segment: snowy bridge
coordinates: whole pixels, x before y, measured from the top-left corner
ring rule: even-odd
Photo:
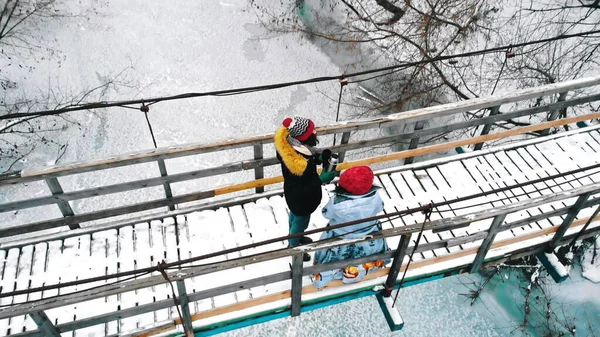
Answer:
[[[91,161],[12,172],[0,177],[0,191],[13,191],[34,186],[47,188],[47,193],[19,199],[5,192],[0,211],[33,220],[0,227],[0,336],[118,336],[181,335],[184,330],[211,333],[258,321],[262,317],[282,317],[349,297],[374,295],[376,285],[395,286],[399,274],[408,264],[408,253],[417,248],[405,280],[412,282],[464,272],[476,272],[486,266],[541,252],[599,233],[597,206],[600,202],[600,112],[589,109],[589,102],[600,102],[600,76],[401,113],[377,119],[341,123],[318,129],[322,140],[337,134],[342,142],[331,149],[345,159],[338,169],[359,165],[386,166],[375,173],[386,208],[379,217],[384,229],[373,237],[385,237],[392,250],[379,256],[320,265],[303,265],[301,254],[348,243],[338,238],[317,241],[327,223],[318,210],[311,219],[310,234],[315,243],[290,249],[286,245],[288,211],[279,189],[281,181],[270,134],[212,144],[188,144]],[[320,291],[311,284],[315,273],[381,258],[393,258],[393,263],[352,285],[334,281]],[[173,173],[176,163],[198,163],[208,155],[226,159],[251,157],[217,166]],[[413,158],[456,150],[462,152],[469,147],[474,150],[411,164]],[[74,213],[73,201],[92,199],[92,210]],[[437,144],[418,147],[420,138],[440,136]],[[138,172],[140,179],[123,181],[123,168]],[[488,116],[466,120],[460,116],[484,109]],[[215,187],[225,174],[239,183]],[[508,129],[501,127],[525,119],[532,124]],[[421,212],[431,206],[432,212],[429,222]],[[205,184],[196,190],[193,182],[203,179]],[[404,150],[393,149],[402,142],[407,142]],[[417,246],[416,238],[423,227],[423,235]],[[413,130],[397,132],[407,125]],[[555,128],[570,130],[554,133]]]

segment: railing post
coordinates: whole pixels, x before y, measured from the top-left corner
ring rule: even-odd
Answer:
[[[253,146],[254,150],[254,160],[258,160],[263,159],[263,146],[262,144],[258,144]],[[255,173],[255,178],[256,180],[264,178],[264,169],[262,165],[254,169]],[[262,187],[257,187],[255,190],[256,193],[263,193],[264,191],[264,187],[260,186]]]
[[[62,188],[57,178],[52,177],[45,180],[47,185],[51,191],[52,195],[58,195],[63,193]],[[57,201],[56,203],[64,217],[74,216],[74,212],[67,201]],[[68,226],[71,229],[76,229],[80,228],[79,224],[72,224]]]
[[[167,173],[165,161],[163,159],[159,158],[157,161],[159,168],[161,176],[162,177],[168,176],[168,173]],[[172,193],[170,185],[167,181],[163,185],[165,192],[166,198],[168,199],[172,198]],[[176,210],[175,209],[175,205],[169,205],[168,207],[170,211]]]
[[[556,109],[551,109],[548,116],[547,121],[553,121],[557,119],[561,110],[561,108],[554,108]],[[557,102],[561,102],[565,100],[568,93],[569,92],[562,92],[561,94],[560,92]],[[550,129],[545,129],[541,131],[541,135],[545,136],[549,135],[550,131]]]
[[[480,135],[481,136],[487,135],[491,130],[493,123],[488,123],[486,124],[485,124]],[[500,106],[495,106],[490,109],[490,113],[489,115],[490,117],[498,114],[499,112]],[[474,150],[481,150],[484,144],[483,141],[482,143],[478,143],[474,145]]]
[[[340,144],[341,145],[343,145],[348,144],[350,137],[350,131],[347,131],[342,134],[342,138]],[[339,162],[343,162],[344,160],[346,151],[341,151],[340,153],[339,151],[338,160]]]
[[[557,247],[558,243],[563,237],[566,232],[569,228],[579,212],[591,194],[592,193],[585,193],[579,196],[579,197],[570,209],[562,223],[554,235],[552,240],[547,251],[551,252]]]
[[[192,324],[191,315],[189,307],[189,300],[186,289],[185,284],[185,280],[177,280],[177,286],[179,298],[179,303],[181,308],[184,330],[187,334],[186,337],[192,337],[194,336]]]
[[[412,234],[408,233],[401,236],[401,238],[396,251],[394,252],[392,265],[391,265],[389,273],[384,285],[384,289],[382,293],[383,297],[389,297],[391,294],[401,269],[402,263],[408,247]]]
[[[418,148],[419,138],[420,137],[416,137],[411,139],[408,150],[414,149]],[[424,128],[425,122],[426,121],[417,121],[414,127],[414,131],[422,130]],[[413,163],[414,159],[414,157],[409,157],[404,159],[404,165]]]
[[[302,284],[303,262],[303,253],[293,255],[292,260],[292,287],[291,306],[291,316],[294,317],[300,315],[301,309]]]
[[[501,225],[506,217],[506,214],[495,216],[488,230],[487,236],[483,241],[479,248],[476,256],[474,260],[471,268],[470,273],[474,273],[479,271],[486,255],[490,248]]]
[[[40,330],[44,332],[45,336],[52,337],[61,337],[61,335],[57,329],[50,321],[46,314],[42,311],[38,311],[40,312],[36,312],[28,313]]]

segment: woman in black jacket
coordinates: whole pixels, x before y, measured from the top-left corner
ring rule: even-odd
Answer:
[[[275,135],[274,141],[278,159],[280,160],[284,182],[284,194],[286,202],[290,210],[289,221],[289,234],[304,233],[309,224],[310,216],[319,205],[322,197],[321,185],[330,182],[335,178],[337,172],[323,172],[320,176],[317,172],[317,165],[321,165],[321,159],[315,148],[318,143],[314,123],[309,119],[301,117],[296,117],[285,119]],[[311,242],[308,237],[288,239],[289,247]],[[310,255],[304,254],[304,261],[310,260]]]

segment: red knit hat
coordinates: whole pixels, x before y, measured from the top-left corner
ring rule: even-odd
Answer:
[[[286,127],[292,137],[293,137],[300,141],[304,141],[308,139],[311,135],[315,129],[315,125],[313,121],[309,119],[301,117],[295,117],[291,118],[285,118],[282,124]]]
[[[374,175],[372,170],[367,166],[357,166],[346,170],[341,175],[339,181],[339,186],[347,191],[352,194],[359,195],[365,194],[372,188],[374,179]]]

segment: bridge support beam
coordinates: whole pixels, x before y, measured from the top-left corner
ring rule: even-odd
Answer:
[[[489,228],[488,233],[486,237],[479,248],[476,256],[474,260],[471,268],[470,273],[475,273],[479,271],[484,260],[495,238],[495,237],[499,230],[507,215],[507,214],[495,216]]]
[[[56,195],[63,194],[62,188],[57,178],[56,177],[52,177],[45,180],[47,185],[51,191],[52,195]],[[64,217],[70,217],[75,215],[68,201],[58,201],[56,203]],[[76,229],[80,228],[80,224],[70,224],[69,227],[71,229]]]
[[[43,310],[38,312],[33,312],[29,314],[29,315],[41,331],[43,331],[46,336],[51,337],[61,337],[61,335],[56,327],[52,324],[47,316]]]
[[[159,169],[161,177],[164,177],[169,176],[168,175],[165,162],[163,159],[158,159],[157,162]],[[167,199],[171,199],[172,197],[172,193],[171,189],[170,184],[169,182],[165,182],[163,185],[165,191],[165,195]],[[175,209],[175,205],[168,205],[168,207],[170,211],[174,211]]]
[[[548,248],[547,252],[550,253],[558,246],[558,242],[562,239],[564,235],[569,228],[579,212],[591,194],[592,193],[585,193],[579,196],[579,197],[570,209],[562,223],[556,232]]]
[[[258,144],[253,146],[254,156],[254,160],[262,160],[263,158],[263,146],[262,144]],[[256,180],[264,178],[264,168],[263,166],[259,166],[254,169],[255,173],[255,178]],[[256,193],[263,193],[264,191],[264,187],[260,186],[262,187],[256,187],[255,190]]]
[[[349,144],[348,143],[350,138],[350,131],[349,131],[342,133],[342,138],[340,144],[341,145]],[[338,155],[338,160],[339,162],[343,162],[344,160],[346,151],[340,151]]]
[[[416,137],[411,139],[408,150],[414,149],[418,148],[419,138],[420,137]],[[425,121],[417,121],[414,127],[414,131],[418,131],[423,129],[425,124]],[[404,165],[413,163],[414,159],[414,157],[409,157],[404,159]]]
[[[299,316],[301,311],[302,282],[303,264],[303,253],[293,255],[292,260],[292,279],[291,312],[291,317]]]
[[[384,285],[384,289],[382,293],[383,297],[390,297],[396,282],[401,269],[402,263],[408,247],[412,234],[408,233],[401,236],[400,241],[396,250],[393,256],[393,261],[387,278]]]
[[[566,107],[562,108],[557,108],[550,110],[547,120],[550,122],[556,120],[559,116],[560,112],[564,109],[564,111],[566,111]],[[560,102],[565,101],[568,92],[562,92],[561,94],[560,92],[557,102]],[[550,134],[550,129],[545,129],[541,131],[541,136],[546,136]],[[566,112],[565,114],[565,119],[566,117]]]
[[[184,280],[177,281],[177,286],[179,298],[179,304],[181,308],[182,319],[185,333],[186,333],[186,337],[193,337],[194,335],[193,331],[191,315],[189,307],[189,300],[186,289]]]
[[[488,123],[486,124],[485,124],[480,135],[481,136],[488,135],[491,130],[493,123]],[[490,109],[490,112],[489,117],[499,114],[499,112],[500,106],[495,106]],[[481,150],[484,144],[483,141],[482,143],[478,143],[474,145],[474,150]]]

